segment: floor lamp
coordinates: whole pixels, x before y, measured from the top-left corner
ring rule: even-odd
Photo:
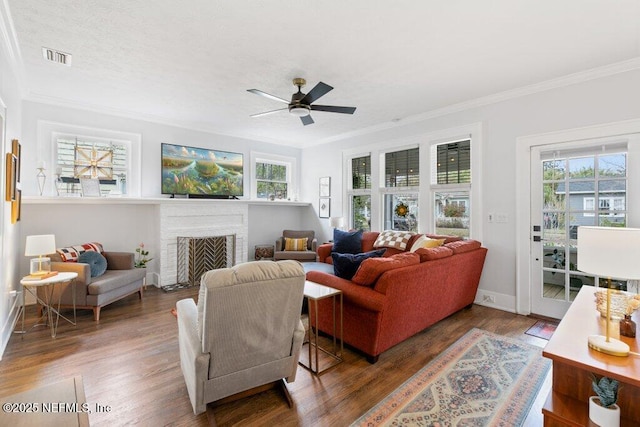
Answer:
[[[640,249],[640,229],[613,227],[594,227],[580,226],[578,230],[578,247],[577,252],[578,270],[603,278],[607,278],[606,284],[607,288],[606,319],[606,330],[605,335],[592,335],[588,337],[588,344],[590,348],[608,354],[618,356],[628,356],[630,349],[626,343],[610,337],[611,277],[636,280],[640,279],[640,260],[638,256]]]

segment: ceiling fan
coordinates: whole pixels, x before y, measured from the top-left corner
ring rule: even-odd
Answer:
[[[321,111],[346,114],[353,114],[357,107],[330,106],[324,105],[315,105],[312,103],[320,98],[333,89],[333,87],[322,82],[320,82],[306,94],[300,91],[306,84],[306,80],[302,78],[293,78],[293,84],[298,87],[298,92],[293,94],[290,101],[281,98],[256,89],[248,89],[247,91],[273,100],[288,104],[288,107],[251,115],[250,117],[258,117],[287,110],[293,115],[300,117],[304,126],[315,123],[310,115],[310,111]]]

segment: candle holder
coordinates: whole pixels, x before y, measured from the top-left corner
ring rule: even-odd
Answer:
[[[40,197],[41,195],[42,197],[44,190],[44,186],[46,181],[46,177],[45,172],[44,174],[45,168],[43,167],[39,167],[37,168],[38,172],[36,176],[38,184]]]

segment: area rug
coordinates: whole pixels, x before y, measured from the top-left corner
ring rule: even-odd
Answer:
[[[539,320],[525,332],[526,334],[547,340],[549,340],[555,331],[558,325],[558,322]]]
[[[382,401],[352,424],[352,426],[506,426],[511,427],[523,424],[550,367],[550,361],[541,356],[542,349],[521,341],[474,328],[467,333]]]

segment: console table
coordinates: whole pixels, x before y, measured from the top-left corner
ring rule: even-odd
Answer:
[[[620,382],[618,404],[621,408],[621,426],[636,426],[640,424],[640,357],[631,355],[627,357],[612,356],[590,349],[587,344],[587,336],[592,335],[605,335],[605,321],[596,309],[595,296],[596,288],[591,286],[583,286],[543,351],[543,356],[553,361],[552,388],[542,410],[546,427],[555,426],[585,426],[596,425],[590,422],[588,415],[588,398],[596,394],[592,391],[592,374],[614,378]],[[638,339],[619,337],[628,344],[633,352],[640,352]],[[633,316],[634,320],[640,324],[640,315],[636,312]]]

